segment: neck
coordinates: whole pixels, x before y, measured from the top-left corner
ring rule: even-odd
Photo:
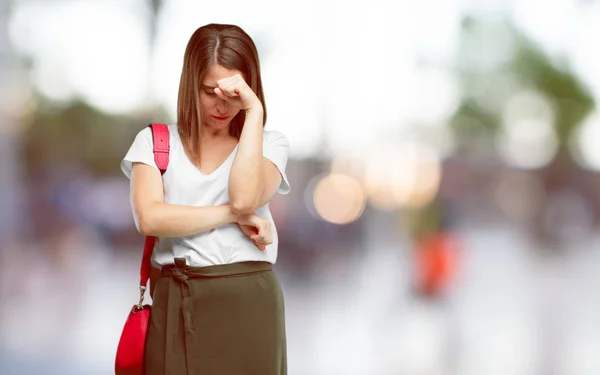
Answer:
[[[229,127],[227,127],[223,129],[214,129],[206,127],[203,127],[203,130],[201,135],[202,139],[208,140],[221,139],[229,138]]]
[[[217,130],[210,128],[205,127],[200,135],[201,147],[208,146],[215,146],[221,144],[228,143],[233,137],[229,133],[229,127],[222,129]]]

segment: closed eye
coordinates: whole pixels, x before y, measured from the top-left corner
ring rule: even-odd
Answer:
[[[216,87],[211,86],[203,84],[202,83],[202,88],[206,94],[210,96],[214,96],[216,95],[214,92],[214,91]]]

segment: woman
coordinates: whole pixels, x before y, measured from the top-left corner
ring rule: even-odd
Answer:
[[[285,172],[289,147],[287,138],[279,132],[263,130],[266,115],[257,50],[251,38],[238,26],[211,24],[196,29],[186,48],[178,98],[177,124],[170,126],[170,157],[167,171],[162,177],[154,161],[151,130],[147,127],[138,134],[122,163],[122,170],[131,180],[131,197],[136,226],[143,235],[160,237],[152,257],[153,265],[160,269],[160,277],[153,290],[153,305],[147,336],[145,366],[146,374],[239,375],[247,374],[280,375],[287,373],[283,298],[279,283],[271,268],[277,257],[277,233],[267,204],[275,193],[287,194],[290,188]]]

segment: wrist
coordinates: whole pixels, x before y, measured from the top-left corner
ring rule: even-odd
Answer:
[[[245,110],[247,116],[250,115],[262,116],[264,114],[264,110],[260,101],[258,101],[258,102],[246,109]]]
[[[241,214],[233,212],[232,207],[232,205],[228,205],[229,211],[229,222],[232,223],[238,223],[241,216]]]

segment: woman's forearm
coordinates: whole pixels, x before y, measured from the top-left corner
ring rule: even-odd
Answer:
[[[237,222],[239,215],[232,213],[230,205],[198,207],[174,205],[163,203],[154,203],[146,208],[137,219],[138,228],[141,233],[148,236],[167,237],[180,237],[193,235],[201,233],[223,225]]]
[[[237,154],[232,164],[228,183],[229,197],[233,212],[237,214],[250,213],[256,206],[264,188],[263,163],[263,112],[262,108],[247,110],[245,123],[240,137]]]

